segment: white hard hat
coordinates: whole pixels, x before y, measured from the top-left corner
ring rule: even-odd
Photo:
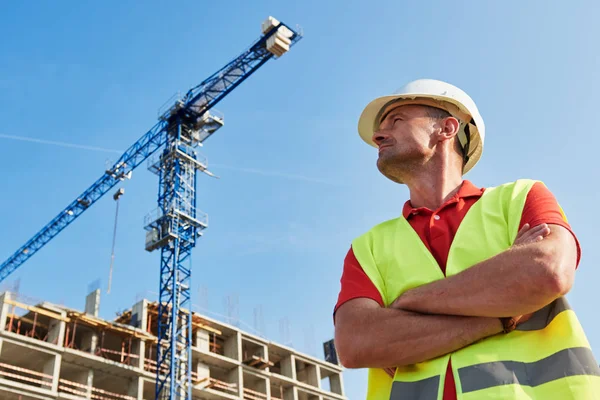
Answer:
[[[448,83],[431,79],[420,79],[411,82],[399,89],[394,94],[377,98],[368,104],[363,111],[359,119],[358,130],[361,137],[365,142],[373,146],[378,147],[372,140],[373,132],[379,129],[379,124],[383,111],[392,103],[400,102],[404,104],[422,104],[437,107],[447,111],[461,122],[461,127],[458,137],[463,149],[467,151],[463,173],[468,172],[479,160],[482,154],[485,135],[485,127],[484,122],[473,100],[462,90]]]

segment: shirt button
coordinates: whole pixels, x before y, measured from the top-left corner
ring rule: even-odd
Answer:
[[[434,214],[434,219],[437,220],[441,219],[440,218],[440,216],[436,214],[435,216]]]

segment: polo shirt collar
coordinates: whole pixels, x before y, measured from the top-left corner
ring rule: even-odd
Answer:
[[[439,209],[441,209],[450,204],[457,202],[461,199],[472,197],[479,197],[483,194],[484,188],[478,188],[469,181],[464,179],[459,189],[455,194],[442,205]],[[404,218],[408,219],[413,215],[425,210],[431,213],[432,211],[425,207],[421,207],[415,208],[411,206],[410,199],[404,204],[402,213]]]

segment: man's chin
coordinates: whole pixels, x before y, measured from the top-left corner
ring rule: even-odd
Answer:
[[[381,159],[378,159],[377,164],[377,165],[379,172],[387,178],[394,182],[398,183],[402,183],[403,182],[400,176],[399,177],[400,174],[398,168],[391,168],[389,163],[388,162],[384,162],[383,163]]]

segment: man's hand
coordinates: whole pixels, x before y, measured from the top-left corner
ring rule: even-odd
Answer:
[[[524,245],[541,241],[550,234],[550,229],[547,224],[543,223],[532,228],[529,223],[525,223],[521,229],[518,233],[512,247]],[[517,326],[527,321],[532,317],[533,313],[522,315],[514,317]]]
[[[521,229],[518,233],[516,238],[513,244],[513,247],[526,244],[538,242],[542,240],[550,234],[550,229],[547,224],[543,223],[532,228],[529,223],[526,223]]]

